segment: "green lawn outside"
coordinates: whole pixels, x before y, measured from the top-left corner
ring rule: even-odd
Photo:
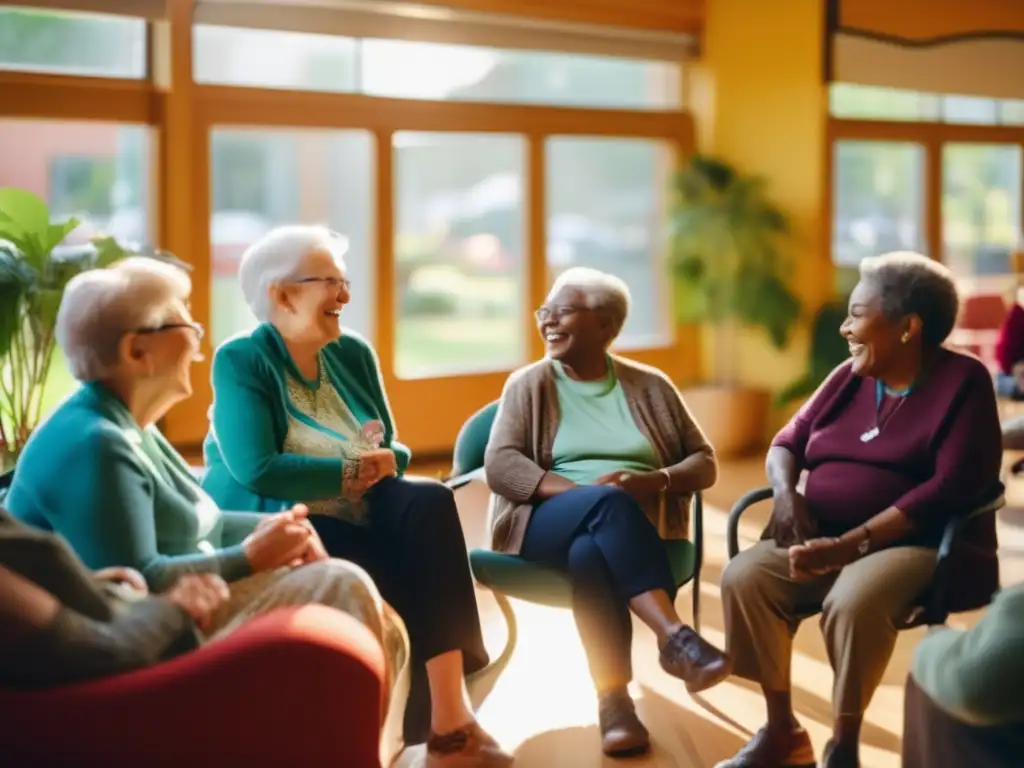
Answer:
[[[524,343],[521,321],[514,316],[482,318],[481,317],[427,317],[403,318],[397,323],[395,374],[401,378],[422,378],[430,376],[516,368],[525,361]]]

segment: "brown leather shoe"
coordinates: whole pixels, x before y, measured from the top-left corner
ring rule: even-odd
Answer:
[[[660,664],[666,672],[685,681],[687,690],[693,694],[712,687],[729,676],[732,670],[732,662],[729,657],[706,641],[688,626],[683,626],[672,635],[664,647],[660,649]]]
[[[478,723],[474,722],[453,732],[441,735],[431,733],[427,743],[426,768],[500,768],[511,765],[514,760],[513,756],[503,751],[495,740],[480,727]]]
[[[765,725],[756,732],[749,742],[733,757],[716,764],[715,768],[817,768],[812,745],[807,732],[802,728],[797,728],[780,737],[772,734]]]
[[[640,754],[649,750],[650,744],[649,733],[636,714],[634,703],[625,687],[602,693],[599,698],[599,721],[602,738],[602,750],[607,756],[620,757]]]

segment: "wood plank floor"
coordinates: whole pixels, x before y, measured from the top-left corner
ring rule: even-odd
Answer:
[[[764,721],[762,700],[752,687],[733,679],[704,694],[700,702],[688,695],[680,682],[665,675],[658,666],[653,634],[635,621],[634,661],[636,677],[632,690],[641,716],[651,731],[655,749],[649,756],[622,761],[609,760],[600,751],[595,698],[587,675],[585,661],[570,613],[515,601],[514,606],[519,621],[520,641],[509,667],[479,712],[481,721],[492,734],[517,755],[517,764],[526,768],[585,768],[625,764],[639,768],[703,768],[733,754]],[[702,591],[704,634],[712,643],[724,644],[718,582],[726,560],[725,525],[727,510],[743,492],[764,484],[761,460],[728,463],[722,469],[718,486],[708,493],[705,516],[706,552]],[[913,649],[925,630],[915,630],[901,635],[892,663],[868,711],[863,732],[863,768],[897,768],[902,730],[902,687]],[[819,754],[829,734],[832,676],[816,622],[810,619],[798,631],[793,667],[794,699],[799,718],[808,729]],[[1014,487],[1009,499],[1022,507],[1003,510],[1000,521],[1001,559],[1004,585],[1024,581],[1024,493]],[[470,548],[485,541],[485,488],[478,484],[458,492],[459,507]],[[488,648],[496,655],[504,642],[504,624],[487,590],[478,591]],[[749,546],[758,537],[769,510],[765,504],[747,514],[741,529],[741,546]],[[684,620],[689,620],[691,593],[687,586],[680,591],[677,604]],[[954,625],[969,626],[980,614],[965,614],[953,618]],[[416,474],[437,474],[438,467],[419,467]],[[409,755],[401,764],[412,764],[414,755]]]

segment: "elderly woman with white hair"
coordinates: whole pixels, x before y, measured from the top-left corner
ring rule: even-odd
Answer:
[[[260,325],[227,341],[216,352],[213,363],[214,401],[206,447],[208,470],[203,487],[222,505],[271,513],[301,501],[309,506],[311,520],[330,554],[359,563],[373,577],[383,596],[405,620],[411,641],[412,683],[404,730],[407,744],[426,741],[429,765],[500,765],[512,761],[477,723],[469,702],[464,675],[482,669],[487,662],[464,538],[452,492],[439,482],[402,477],[411,453],[398,441],[377,358],[367,340],[339,325],[339,315],[351,297],[344,259],[345,240],[323,227],[298,225],[276,228],[249,248],[242,257],[239,274],[243,293]]]
[[[608,353],[625,322],[630,302],[627,286],[615,276],[577,267],[561,274],[536,317],[547,351],[547,357],[512,374],[505,387],[485,458],[486,477],[492,492],[492,548],[566,572],[573,587],[573,609],[598,694],[603,750],[613,756],[647,751],[650,737],[637,715],[626,687],[632,676],[630,609],[657,634],[662,669],[686,681],[689,691],[704,690],[730,674],[730,660],[682,623],[672,603],[677,590],[662,538],[685,538],[692,493],[712,486],[718,473],[714,452],[671,381],[660,371]]]
[[[135,257],[76,276],[67,284],[56,322],[56,338],[80,387],[31,436],[18,463],[5,506],[21,523],[61,535],[90,569],[113,569],[140,599],[148,590],[163,592],[194,581],[195,574],[213,580],[192,609],[201,641],[220,638],[254,615],[280,606],[319,603],[350,613],[370,628],[389,654],[390,696],[408,653],[402,624],[382,603],[375,586],[363,570],[350,563],[328,558],[319,538],[306,519],[308,510],[300,504],[271,516],[222,511],[196,483],[187,464],[155,426],[170,408],[193,393],[189,369],[198,358],[202,328],[189,314],[190,279],[180,267],[155,259]],[[111,633],[131,629],[134,635],[122,645],[126,654],[135,641],[155,643],[168,632],[168,621],[154,615],[150,627],[141,622],[112,628]],[[43,589],[58,587],[47,577],[39,579]],[[93,643],[94,657],[107,651]]]

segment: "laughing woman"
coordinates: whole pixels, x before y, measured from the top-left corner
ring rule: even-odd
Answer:
[[[463,678],[487,664],[465,542],[452,492],[440,483],[402,477],[411,453],[397,438],[375,351],[362,337],[339,326],[339,315],[350,299],[351,284],[346,275],[344,239],[319,226],[289,226],[276,229],[248,249],[242,258],[239,275],[244,298],[261,324],[251,332],[233,338],[219,348],[213,362],[214,401],[206,447],[208,470],[203,487],[222,505],[270,513],[302,501],[309,506],[311,520],[329,554],[356,562],[370,573],[384,597],[406,621],[412,648],[412,689],[404,723],[407,743],[427,742],[429,765],[490,766],[511,762],[474,718]]]
[[[566,572],[572,585],[573,610],[598,696],[603,751],[614,757],[648,750],[649,734],[637,716],[626,686],[631,679],[632,611],[656,632],[660,664],[667,673],[684,680],[692,693],[708,688],[730,674],[730,661],[682,622],[672,605],[677,589],[662,538],[686,538],[692,494],[714,484],[718,471],[714,453],[671,381],[662,372],[609,354],[608,349],[625,324],[630,302],[627,286],[615,276],[580,267],[563,273],[536,314],[538,329],[547,344],[547,357],[512,374],[505,387],[484,462],[487,480],[492,490],[492,548]]]
[[[949,519],[974,507],[999,480],[1001,441],[994,387],[982,362],[942,347],[954,324],[958,308],[957,288],[947,268],[919,254],[897,253],[861,261],[861,279],[849,299],[849,314],[839,330],[849,344],[851,359],[839,366],[773,441],[765,462],[774,500],[773,515],[762,541],[737,555],[724,571],[721,584],[727,644],[738,675],[760,684],[767,703],[767,723],[738,754],[717,768],[758,768],[765,765],[815,765],[810,740],[792,713],[790,670],[793,634],[800,620],[817,612],[835,677],[833,689],[834,733],[819,764],[823,768],[857,768],[861,720],[894,650],[899,626],[934,575],[937,548]],[[968,523],[960,536],[961,550],[953,550],[957,577],[949,596],[952,610],[975,608],[986,603],[998,586],[995,517],[987,514]],[[807,473],[805,487],[797,485],[802,471]]]

